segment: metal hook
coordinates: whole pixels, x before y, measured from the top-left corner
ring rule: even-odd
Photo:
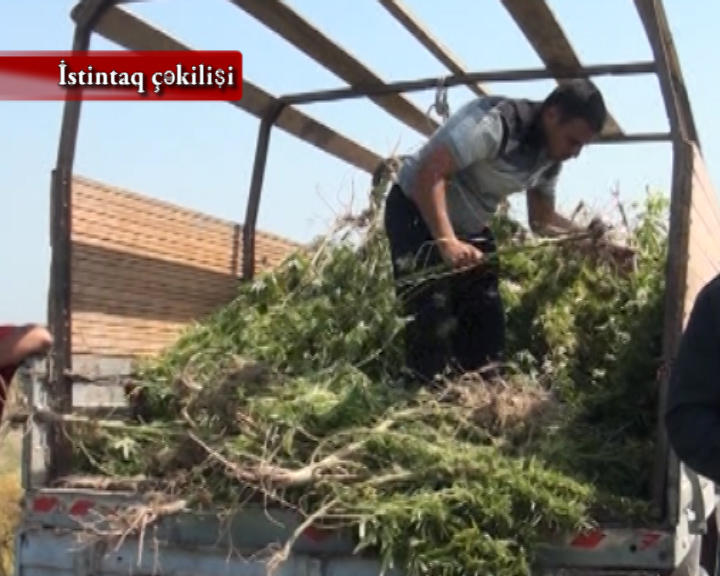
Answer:
[[[447,99],[447,87],[444,85],[446,77],[440,77],[435,95],[434,103],[429,106],[426,114],[429,119],[430,112],[434,109],[437,114],[442,117],[444,123],[450,116],[449,105]]]
[[[441,77],[439,80],[438,86],[436,91],[434,107],[436,111],[443,119],[443,121],[447,121],[450,115],[450,111],[447,96],[447,88],[445,84],[446,77]]]

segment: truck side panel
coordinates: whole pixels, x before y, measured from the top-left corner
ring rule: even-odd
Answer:
[[[150,533],[141,547],[137,539],[129,539],[119,546],[102,543],[81,543],[72,533],[60,534],[47,530],[24,532],[19,538],[17,576],[118,576],[159,574],[170,576],[268,576],[268,562],[263,556],[254,558],[252,550],[230,555],[225,551],[216,549],[155,548]],[[343,557],[325,557],[302,555],[293,555],[279,567],[275,576],[378,576],[381,572],[379,562],[370,559]]]

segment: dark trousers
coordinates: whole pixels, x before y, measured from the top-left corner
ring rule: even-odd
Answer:
[[[427,380],[446,370],[473,371],[499,360],[504,347],[505,333],[504,310],[498,287],[498,268],[497,261],[481,265],[471,270],[425,281],[418,286],[414,281],[409,285],[402,282],[409,275],[422,275],[422,268],[435,267],[443,263],[429,230],[415,204],[395,184],[386,199],[385,228],[390,245],[397,295],[401,299],[404,315],[412,317],[405,331],[406,353],[406,365],[418,376]],[[478,238],[460,239],[470,242],[487,254],[495,253],[496,249],[494,237],[487,227]],[[403,260],[414,262],[414,268],[407,270],[402,267]]]

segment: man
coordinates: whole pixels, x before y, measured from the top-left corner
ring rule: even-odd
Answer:
[[[495,242],[487,224],[500,204],[510,194],[526,190],[529,224],[534,232],[548,235],[578,231],[577,227],[555,210],[555,190],[562,163],[578,156],[583,147],[601,131],[606,119],[606,108],[600,92],[590,81],[580,80],[560,85],[542,102],[493,96],[477,98],[464,105],[439,128],[416,154],[405,159],[386,201],[385,225],[390,244],[395,278],[399,281],[411,274],[422,273],[423,267],[445,264],[458,272],[414,287],[397,288],[407,315],[413,316],[405,332],[407,365],[418,377],[430,379],[450,366],[466,371],[475,370],[500,359],[505,340],[504,311],[498,289],[498,266],[486,258],[495,251]]]
[[[0,418],[2,418],[8,388],[19,365],[26,359],[32,356],[45,353],[52,344],[52,338],[49,332],[42,326],[31,324],[22,326],[12,326],[8,325],[0,326]]]

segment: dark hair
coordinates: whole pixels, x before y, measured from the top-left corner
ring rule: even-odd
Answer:
[[[599,133],[605,124],[607,113],[603,97],[599,90],[590,80],[582,79],[576,79],[559,84],[545,99],[542,108],[543,110],[549,107],[557,107],[563,120],[567,120],[575,118],[580,118],[587,121],[593,131]]]

